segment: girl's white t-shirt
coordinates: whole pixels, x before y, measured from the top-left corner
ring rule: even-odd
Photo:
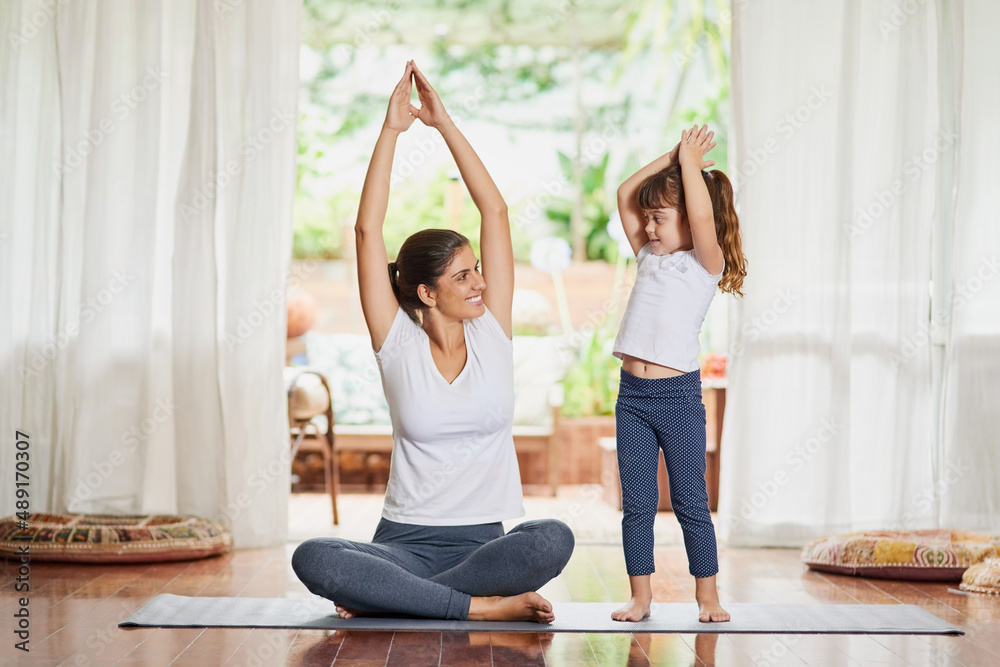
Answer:
[[[710,275],[696,258],[693,250],[680,251],[665,255],[654,255],[648,242],[637,254],[637,274],[613,349],[614,356],[621,358],[626,354],[643,360],[687,372],[698,370],[699,335],[704,319],[725,269],[717,275]]]
[[[449,385],[434,363],[427,333],[400,308],[380,350],[376,354],[391,418],[394,444],[382,517],[394,522],[425,525],[470,525],[496,522],[524,516],[522,489],[512,435],[513,405],[513,345],[489,309],[480,317],[464,321],[467,361],[461,373]]]

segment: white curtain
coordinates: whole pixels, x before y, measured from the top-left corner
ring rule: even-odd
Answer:
[[[997,8],[987,2],[942,3],[854,0],[753,2],[734,0],[732,169],[735,174],[748,269],[745,297],[731,305],[731,368],[723,447],[720,530],[732,545],[797,545],[822,534],[872,529],[983,528],[998,521],[996,415],[985,412],[1000,397],[998,280],[950,319],[950,333],[932,322],[933,313],[957,309],[951,289],[998,247],[996,205],[985,195],[996,181],[998,73]],[[957,461],[963,466],[961,481],[954,480]]]
[[[285,320],[284,291],[291,246],[291,211],[295,176],[300,4],[292,0],[265,3],[200,0],[75,0],[59,3],[24,1],[0,5],[2,116],[0,192],[0,355],[0,416],[4,456],[0,486],[0,514],[15,511],[13,438],[16,430],[30,434],[30,510],[121,513],[188,513],[218,520],[232,529],[237,547],[280,543],[285,537],[289,471],[286,411],[282,380]]]
[[[959,76],[951,102],[962,136],[956,168],[953,210],[943,230],[942,305],[936,329],[945,346],[944,354],[939,474],[932,492],[941,504],[941,523],[996,534],[1000,525],[1000,326],[1000,211],[995,194],[1000,178],[1000,90],[1000,3],[989,0],[964,0],[943,16],[961,38],[955,55]]]

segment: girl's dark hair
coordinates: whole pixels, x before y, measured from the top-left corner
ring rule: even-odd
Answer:
[[[727,176],[721,170],[701,171],[711,199],[717,240],[724,254],[725,266],[719,289],[743,297],[741,289],[746,272],[747,258],[742,254],[740,227],[734,204],[733,188]],[[645,210],[672,208],[685,213],[685,203],[680,164],[675,163],[645,179],[640,186],[637,197],[639,207]]]
[[[455,231],[440,229],[427,229],[415,233],[406,239],[398,252],[396,261],[388,264],[390,282],[394,293],[399,304],[415,323],[420,324],[416,312],[427,308],[418,295],[418,287],[423,284],[433,290],[437,288],[438,281],[459,251],[464,247],[471,245],[467,237]]]

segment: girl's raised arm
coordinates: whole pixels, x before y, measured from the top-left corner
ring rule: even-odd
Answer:
[[[704,159],[703,155],[711,146],[713,133],[708,131],[707,125],[703,125],[700,130],[696,124],[692,129],[683,131],[680,146],[679,157],[685,200],[685,211],[691,231],[695,256],[710,275],[718,275],[724,269],[724,254],[718,242],[712,202],[701,170],[715,163]]]
[[[392,93],[386,118],[375,146],[363,186],[355,229],[359,288],[362,308],[374,350],[380,350],[397,313],[398,305],[389,279],[387,254],[382,233],[387,208],[392,162],[398,134],[408,129],[418,114],[417,108],[410,104],[412,63],[408,62],[404,74]]]
[[[645,231],[646,220],[637,200],[637,194],[640,186],[646,178],[666,168],[678,160],[679,143],[670,152],[659,157],[637,171],[619,186],[617,193],[618,209],[623,228],[634,254],[638,254],[639,250],[649,241],[648,236]]]
[[[483,295],[484,302],[502,327],[508,338],[512,337],[512,301],[514,286],[514,263],[507,206],[500,192],[477,154],[447,113],[439,97],[420,70],[413,64],[414,78],[421,105],[418,116],[423,123],[440,131],[453,156],[481,217],[480,243],[482,271],[486,286]]]

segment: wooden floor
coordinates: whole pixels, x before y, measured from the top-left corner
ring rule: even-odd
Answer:
[[[185,563],[119,566],[90,566],[32,563],[30,574],[30,655],[13,650],[13,615],[22,594],[15,594],[16,564],[2,562],[0,662],[6,665],[145,665],[211,666],[328,665],[348,666],[399,665],[691,665],[1000,665],[1000,599],[949,593],[949,585],[894,582],[813,573],[801,567],[796,549],[723,549],[720,554],[720,592],[724,602],[761,603],[833,603],[916,604],[965,630],[966,636],[772,635],[700,634],[695,635],[357,632],[259,629],[119,629],[116,624],[156,594],[262,597],[303,597],[309,595],[293,575],[289,563],[294,544],[283,547],[238,551],[222,557]],[[552,601],[619,601],[628,597],[620,546],[579,545],[564,573],[540,591]],[[692,602],[694,589],[682,547],[658,547],[654,591],[659,602]]]

